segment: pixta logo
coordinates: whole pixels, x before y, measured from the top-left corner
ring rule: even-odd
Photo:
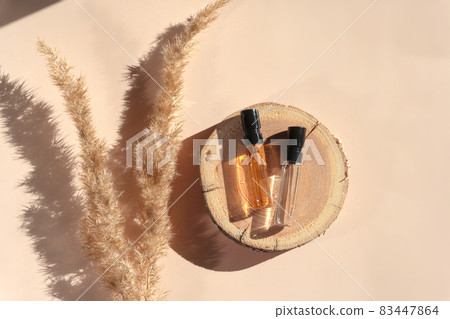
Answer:
[[[228,139],[225,144],[223,139],[193,139],[193,165],[200,165],[200,157],[202,146],[208,146],[215,150],[208,156],[208,161],[221,161],[226,160],[231,165],[236,165],[237,149],[237,143],[241,142],[249,150],[252,146],[249,141],[244,139],[240,140]],[[302,150],[303,158],[303,162],[314,161],[319,166],[325,166],[325,162],[318,148],[313,139],[306,139]],[[296,145],[296,140],[286,139],[270,139],[268,141],[270,145],[279,147],[280,155],[280,163],[284,162],[287,156],[287,149],[289,145]],[[251,161],[247,158],[239,165],[246,165]],[[227,148],[227,158],[224,158],[224,147]],[[262,166],[267,163],[261,162]]]
[[[126,167],[133,167],[140,172],[145,170],[148,175],[154,175],[154,168],[160,169],[170,162],[171,158],[170,145],[165,146],[171,138],[168,136],[163,136],[158,132],[152,132],[146,128],[135,135],[126,141]],[[224,141],[221,139],[193,139],[193,165],[200,165],[200,154],[203,146],[213,146],[216,151],[208,156],[208,161],[220,161],[227,160],[229,165],[236,165],[237,151],[237,143],[242,143],[248,148],[253,146],[246,140],[227,139],[227,159],[224,158]],[[313,161],[320,166],[324,166],[325,162],[314,140],[310,139],[306,139],[302,152],[303,154],[303,162],[309,161]],[[280,163],[283,163],[286,157],[288,145],[295,145],[297,140],[281,139],[270,139],[270,145],[279,147],[280,153]],[[249,159],[241,161],[240,165],[248,165]],[[261,165],[267,165],[264,161]],[[160,154],[163,150],[165,154]],[[165,149],[160,150],[163,146]]]
[[[169,141],[170,137],[168,136],[161,137],[161,133],[157,132],[151,133],[149,129],[144,129],[126,141],[126,167],[133,167],[133,154],[135,154],[135,169],[142,172],[145,168],[147,175],[153,175],[155,166],[158,170],[170,162],[170,146],[166,146],[164,157],[157,163],[155,163],[155,155],[158,149],[164,146]],[[135,144],[135,150],[133,153],[133,147]]]

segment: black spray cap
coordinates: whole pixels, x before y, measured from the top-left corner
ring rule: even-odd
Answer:
[[[262,135],[259,129],[261,126],[259,118],[259,113],[257,109],[249,109],[241,111],[241,120],[243,128],[245,134],[244,138],[249,140],[253,144],[261,143],[263,139]]]
[[[301,161],[301,156],[300,156],[302,148],[304,144],[306,135],[306,128],[304,127],[292,126],[294,127],[288,127],[288,139],[296,140],[296,144],[287,146],[287,161],[291,162],[292,163],[296,163]]]

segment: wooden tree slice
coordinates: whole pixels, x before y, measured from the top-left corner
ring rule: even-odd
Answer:
[[[239,112],[234,113],[217,125],[205,146],[201,149],[200,167],[201,185],[207,208],[215,224],[228,236],[244,246],[263,251],[274,251],[291,249],[302,245],[323,234],[337,217],[342,206],[348,189],[348,164],[340,141],[331,134],[329,130],[311,115],[297,108],[273,103],[262,103],[249,107],[258,109],[261,116],[262,136],[271,142],[265,145],[272,195],[276,195],[280,172],[280,147],[273,142],[275,138],[286,138],[285,133],[288,126],[303,126],[307,128],[307,138],[303,151],[304,155],[299,188],[295,205],[295,221],[292,226],[284,228],[278,233],[255,237],[253,232],[258,226],[258,221],[262,217],[251,213],[246,217],[246,194],[243,187],[242,177],[234,164],[236,157],[245,154],[245,147],[241,141],[243,134]],[[233,140],[238,140],[234,148]],[[218,156],[222,152],[222,161]]]

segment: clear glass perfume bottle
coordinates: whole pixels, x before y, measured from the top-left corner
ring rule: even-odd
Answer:
[[[287,146],[287,154],[286,161],[282,164],[280,186],[277,206],[273,224],[273,229],[286,226],[292,226],[294,221],[295,205],[299,184],[302,159],[302,155],[301,151],[305,140],[306,128],[302,127],[288,127],[288,139],[292,140],[296,140],[296,144]]]
[[[283,228],[272,228],[273,224],[275,220],[274,216],[276,212],[276,204],[272,205],[273,206],[258,209],[252,212],[252,217],[250,233],[250,238],[257,239],[271,236],[281,230]],[[279,175],[272,175],[268,177],[270,193],[272,199],[274,203],[277,203],[278,201],[277,197],[279,192],[278,188],[276,187],[279,183]]]
[[[240,156],[237,161],[237,165],[247,166],[248,178],[247,184],[248,192],[248,203],[252,209],[257,209],[272,206],[272,200],[270,196],[270,192],[267,179],[267,172],[266,157],[263,144],[263,138],[260,129],[261,126],[259,118],[259,114],[257,109],[248,109],[241,112],[241,120],[245,134],[244,138],[249,141],[246,150],[246,155]]]

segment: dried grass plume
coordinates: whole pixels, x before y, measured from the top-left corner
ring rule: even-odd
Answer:
[[[58,57],[57,53],[42,41],[38,41],[38,50],[46,57],[50,75],[55,84],[60,90],[65,101],[66,108],[76,127],[81,148],[81,168],[79,176],[83,186],[86,212],[81,221],[80,230],[84,242],[83,247],[87,255],[93,260],[97,262],[103,275],[102,279],[114,293],[114,299],[123,299],[130,287],[130,277],[129,273],[131,262],[127,256],[118,259],[127,248],[128,242],[124,234],[124,219],[118,207],[118,198],[113,186],[112,176],[106,166],[107,147],[105,141],[97,138],[92,119],[90,103],[83,76],[73,76],[72,67],[63,59]]]
[[[229,0],[219,0],[210,4],[188,19],[181,33],[163,46],[162,86],[165,90],[159,90],[155,98],[154,110],[147,127],[151,133],[158,133],[169,138],[168,142],[158,149],[154,157],[154,163],[158,163],[168,152],[171,161],[159,169],[155,164],[152,177],[144,171],[136,173],[136,180],[141,190],[141,199],[145,210],[136,214],[144,230],[143,234],[131,245],[125,234],[124,216],[119,208],[118,199],[111,173],[107,166],[107,147],[105,141],[97,137],[91,114],[91,108],[84,77],[72,75],[72,67],[53,50],[42,41],[38,41],[38,49],[47,59],[50,76],[64,98],[67,111],[70,115],[76,127],[81,148],[81,167],[79,176],[83,186],[85,214],[81,222],[80,231],[83,238],[83,247],[87,255],[99,265],[101,279],[112,292],[114,300],[163,300],[167,294],[159,285],[159,273],[158,260],[166,254],[171,232],[170,222],[167,213],[169,200],[176,171],[176,159],[181,146],[181,134],[182,123],[180,115],[183,83],[183,73],[191,53],[195,46],[195,36],[217,18],[219,9],[229,2]],[[146,157],[141,159],[146,164]]]
[[[229,0],[219,0],[207,6],[196,14],[188,19],[184,30],[173,40],[166,43],[163,47],[162,85],[166,91],[159,90],[155,100],[156,109],[153,113],[147,128],[152,133],[158,133],[162,136],[168,136],[169,140],[153,154],[153,176],[147,175],[145,171],[137,172],[137,181],[142,191],[141,197],[145,211],[141,216],[143,226],[148,229],[143,238],[138,244],[140,247],[139,251],[146,252],[138,259],[143,269],[149,270],[148,276],[151,282],[159,282],[157,260],[165,255],[170,237],[171,227],[168,215],[168,203],[172,190],[172,183],[176,172],[176,161],[181,145],[181,134],[182,123],[180,115],[182,111],[183,72],[188,63],[188,59],[196,44],[195,37],[198,33],[207,28],[209,24],[217,18],[219,9],[229,2]],[[168,154],[172,160],[160,169],[156,165]],[[154,289],[154,286],[140,288],[143,290],[148,289]],[[145,283],[145,278],[140,278],[139,283]]]

